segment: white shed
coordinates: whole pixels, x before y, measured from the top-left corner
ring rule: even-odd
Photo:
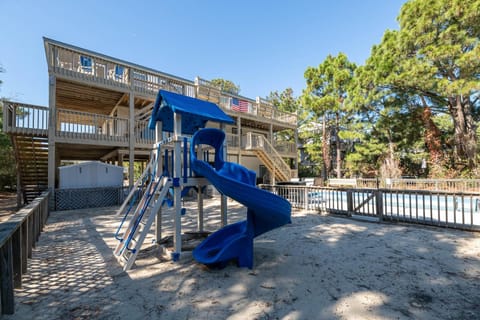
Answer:
[[[123,167],[116,166],[96,161],[91,161],[67,166],[59,167],[59,189],[82,188],[109,187],[119,187],[123,185]]]

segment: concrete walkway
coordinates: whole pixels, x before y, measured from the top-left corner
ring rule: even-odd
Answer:
[[[210,270],[194,262],[188,253],[178,264],[160,258],[158,248],[152,244],[152,237],[148,238],[134,268],[125,274],[111,252],[117,242],[113,236],[120,219],[114,216],[115,208],[97,209],[53,212],[29,263],[29,272],[24,278],[24,287],[16,291],[16,314],[3,319],[480,319],[480,234],[450,230],[404,225],[369,223],[305,212],[294,212],[292,224],[270,232],[255,240],[254,270],[240,269],[233,265],[221,270]],[[215,230],[219,223],[219,200],[214,198],[205,202],[207,229]],[[189,202],[184,205],[189,209],[182,219],[186,230],[195,230],[195,202]],[[245,217],[245,208],[229,200],[229,223]],[[167,210],[163,223],[171,231],[171,219]]]

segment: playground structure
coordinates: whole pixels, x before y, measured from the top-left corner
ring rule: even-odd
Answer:
[[[238,266],[253,268],[253,238],[268,231],[290,222],[291,207],[289,202],[267,191],[257,188],[255,184],[255,172],[235,163],[224,161],[226,155],[224,126],[233,122],[216,104],[169,92],[160,90],[156,99],[148,128],[156,130],[156,141],[153,154],[147,168],[137,181],[117,213],[124,216],[115,236],[119,242],[113,253],[123,265],[124,270],[130,270],[148,233],[155,221],[155,237],[158,242],[161,238],[161,217],[163,205],[172,205],[174,209],[173,229],[174,227],[173,250],[170,254],[171,259],[176,261],[180,258],[182,247],[181,217],[184,212],[182,205],[182,198],[192,187],[197,190],[198,211],[197,228],[198,232],[203,232],[203,195],[201,190],[211,183],[221,194],[221,229],[212,234],[193,251],[194,258],[199,262],[212,267],[224,267],[231,260],[236,260]],[[227,226],[227,196],[247,206],[247,220]],[[216,122],[220,128],[205,128],[208,121]],[[164,138],[164,133],[171,133],[169,137]],[[140,194],[142,199],[137,199]]]

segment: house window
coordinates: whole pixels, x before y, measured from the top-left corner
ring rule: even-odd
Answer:
[[[92,73],[93,70],[92,65],[92,58],[84,56],[80,56],[81,72],[88,73]]]
[[[133,78],[136,79],[143,81],[146,81],[147,78],[145,73],[141,73],[134,71],[133,74]]]
[[[115,65],[115,80],[122,81],[124,76],[124,67],[117,65]]]

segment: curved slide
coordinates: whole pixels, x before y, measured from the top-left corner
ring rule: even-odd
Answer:
[[[212,128],[200,129],[193,137],[190,148],[190,156],[192,169],[195,173],[208,179],[216,188],[219,192],[239,202],[247,207],[247,220],[228,225],[213,233],[193,250],[193,256],[199,262],[211,267],[221,268],[226,266],[230,260],[236,260],[239,267],[253,268],[253,239],[257,236],[291,222],[291,206],[288,201],[274,194],[256,187],[255,182],[255,172],[235,163],[223,161],[223,146],[225,135],[223,131]],[[215,160],[213,168],[209,163],[197,159],[195,150],[195,146],[203,144],[215,147]]]

